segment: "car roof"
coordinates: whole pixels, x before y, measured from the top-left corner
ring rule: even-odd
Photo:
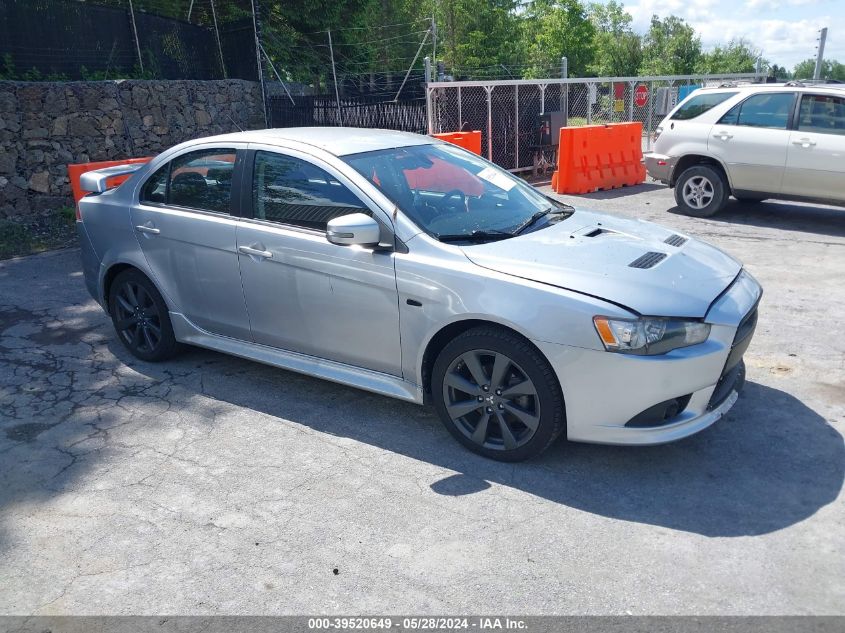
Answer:
[[[284,144],[289,142],[307,144],[321,149],[337,156],[341,156],[371,151],[418,145],[430,144],[438,141],[430,137],[417,134],[392,130],[346,127],[291,127],[245,131],[198,139],[194,142],[247,142],[251,143]]]
[[[776,92],[782,92],[786,89],[791,91],[806,92],[830,91],[834,94],[841,94],[845,93],[845,84],[812,83],[790,82],[785,83],[745,84],[722,84],[718,86],[705,86],[699,89],[711,92],[731,92],[742,91],[765,92],[771,91]]]

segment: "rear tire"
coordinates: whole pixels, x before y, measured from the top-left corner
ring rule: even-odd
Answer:
[[[728,196],[725,179],[720,170],[708,165],[696,165],[683,171],[675,183],[674,195],[679,210],[686,215],[703,218],[713,216],[724,207]]]
[[[556,377],[549,363],[530,342],[504,329],[482,326],[464,332],[445,346],[434,363],[432,374],[432,398],[440,418],[451,434],[469,450],[492,459],[508,462],[522,461],[541,454],[565,430],[565,414],[563,397]]]
[[[135,357],[148,362],[159,362],[174,357],[181,349],[175,338],[166,303],[150,280],[137,269],[127,269],[117,275],[113,281],[109,290],[109,307],[114,327],[121,342]]]

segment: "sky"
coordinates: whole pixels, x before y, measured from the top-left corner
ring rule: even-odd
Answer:
[[[641,33],[646,31],[653,13],[663,17],[673,14],[683,18],[692,25],[700,36],[704,49],[709,50],[718,44],[727,43],[732,38],[745,38],[761,49],[765,59],[791,70],[798,62],[815,56],[819,28],[828,26],[825,59],[836,59],[845,64],[845,0],[622,0],[628,13],[632,14],[634,30]]]

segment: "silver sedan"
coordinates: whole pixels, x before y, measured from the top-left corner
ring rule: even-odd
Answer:
[[[245,132],[191,141],[167,150],[145,165],[127,165],[83,174],[78,224],[87,287],[111,317],[121,342],[140,360],[164,361],[188,343],[418,403],[432,403],[448,430],[469,449],[495,459],[514,461],[537,455],[564,433],[569,440],[618,444],[655,444],[683,438],[712,424],[733,405],[744,382],[743,355],[753,335],[761,288],[736,260],[712,246],[652,224],[577,210],[550,198],[475,154],[428,137],[391,131],[338,128],[304,128]],[[123,185],[108,188],[110,176],[132,174]]]

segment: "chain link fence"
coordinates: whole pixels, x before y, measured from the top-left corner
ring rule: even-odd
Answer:
[[[255,81],[259,79],[256,52],[255,25],[249,0],[181,0],[165,3],[151,0],[94,0],[85,3],[74,0],[32,0],[22,1],[0,0],[0,79],[35,80],[96,80],[126,78],[161,79],[212,79],[235,78]]]
[[[637,121],[643,123],[643,148],[649,150],[654,130],[663,117],[682,99],[697,87],[719,85],[738,81],[751,82],[764,81],[763,74],[738,74],[572,79],[508,80],[490,81],[430,82],[426,84],[427,125],[429,134],[465,130],[480,130],[482,134],[482,156],[511,171],[537,170],[551,164],[555,143],[552,137],[560,125],[574,126]]]

